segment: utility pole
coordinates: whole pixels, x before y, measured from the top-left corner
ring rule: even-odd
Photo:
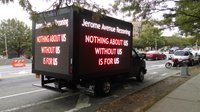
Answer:
[[[155,50],[157,50],[157,39],[155,37]]]
[[[197,50],[198,47],[198,38],[195,43],[196,47]]]
[[[5,44],[6,56],[6,58],[8,58],[8,54],[7,45],[7,38],[5,33],[4,32]]]

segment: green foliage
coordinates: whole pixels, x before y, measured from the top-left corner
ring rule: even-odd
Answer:
[[[200,42],[195,40],[197,39],[194,37],[189,37],[185,38],[177,36],[172,36],[170,37],[160,37],[158,43],[157,42],[158,46],[157,47],[158,49],[165,46],[174,47],[172,46],[177,46],[181,48],[183,48],[189,46],[194,46],[196,45],[196,41],[199,46],[200,44]],[[153,49],[155,46],[155,41],[154,41],[147,37],[148,39],[139,38],[135,39],[133,39],[133,47],[138,48],[152,47]],[[145,44],[144,44],[147,40],[152,42],[153,43],[149,45]]]
[[[0,0],[0,3],[6,4],[7,3],[15,1],[13,0]]]
[[[161,36],[161,30],[157,29],[159,28],[154,27],[154,23],[152,22],[146,21],[144,22],[143,22],[142,26],[142,30],[141,35],[139,40],[137,40],[139,45],[140,43],[141,45],[141,47],[151,47],[156,49],[165,45],[165,41],[164,40]],[[133,45],[135,44],[134,42]],[[135,39],[134,41],[136,41]]]
[[[200,8],[200,1],[196,0],[190,1],[186,0],[182,0],[178,2],[177,3],[177,7],[178,7],[176,11],[176,25],[180,27],[178,28],[183,32],[187,34],[194,35],[198,34],[199,36],[200,29],[199,31],[200,25],[200,14],[199,16]]]
[[[183,47],[181,48],[188,46],[193,46],[195,45],[197,40],[196,39],[195,37],[189,37],[185,38],[178,36],[175,35],[170,37],[162,37],[161,34],[161,30],[157,29],[159,28],[154,27],[154,23],[153,21],[149,22],[150,21],[145,21],[144,23],[143,21],[142,28],[141,36],[139,38],[133,39],[133,47],[137,48],[141,48],[150,47],[154,49],[158,49],[165,46],[169,46],[171,47],[176,46]]]
[[[195,44],[195,38],[194,37],[186,38],[185,38],[174,36],[170,37],[165,37],[166,42],[167,46],[172,46],[170,47],[174,46],[178,46],[182,48],[189,46],[194,46]]]
[[[1,21],[0,26],[0,47],[1,45],[0,51],[1,55],[5,49],[5,37],[7,41],[8,50],[14,49],[15,50],[16,50],[19,56],[24,53],[30,55],[31,53],[31,39],[32,41],[31,34],[31,29],[24,23],[18,20],[14,19],[7,19],[9,20],[5,20]]]
[[[134,39],[136,38],[133,39],[133,44],[132,44],[134,48],[143,48],[147,47],[144,43],[143,45],[143,40],[139,38]]]
[[[140,18],[144,19],[148,19],[151,18],[152,15],[151,14],[155,12],[158,12],[158,8],[163,9],[163,7],[166,7],[166,5],[161,3],[166,1],[170,1],[168,0],[115,0],[113,4],[112,5],[113,10],[116,14],[119,11],[124,13],[125,14],[127,15],[125,16],[130,16],[134,19],[133,20]],[[160,3],[161,4],[163,5],[161,7]],[[171,1],[173,0],[170,0]]]
[[[115,1],[113,5],[113,11],[115,12],[120,11],[126,14],[128,15],[126,16],[132,16],[134,21],[134,19],[136,19],[140,18],[147,19],[151,19],[153,13],[161,12],[166,13],[163,15],[164,19],[160,21],[159,20],[159,24],[163,26],[162,29],[176,27],[178,27],[181,32],[181,34],[197,36],[195,37],[199,38],[200,36],[200,14],[199,16],[200,8],[200,1],[198,0],[115,0]],[[175,4],[174,6],[171,4]]]

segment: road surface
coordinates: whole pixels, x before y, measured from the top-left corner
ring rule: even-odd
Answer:
[[[113,100],[126,95],[143,88],[165,78],[181,71],[178,69],[167,69],[163,66],[166,60],[162,60],[158,61],[147,61],[147,67],[148,71],[145,77],[144,83],[137,82],[135,78],[129,79],[122,81],[116,82],[113,86],[113,91],[111,95],[107,97],[101,98],[88,95],[84,94],[83,90],[77,91],[75,92],[71,91],[64,93],[60,93],[33,86],[33,84],[39,84],[40,82],[39,80],[35,79],[34,75],[25,75],[27,74],[31,74],[31,64],[25,67],[19,68],[14,68],[7,66],[0,66],[0,73],[4,75],[7,74],[12,74],[8,76],[10,77],[14,74],[13,76],[21,75],[20,72],[25,72],[23,77],[6,78],[0,79],[0,112],[38,112],[36,111],[45,112],[92,112],[96,110],[100,106]]]

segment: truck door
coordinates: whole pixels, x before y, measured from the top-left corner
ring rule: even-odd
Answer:
[[[135,50],[132,50],[132,54],[131,65],[131,75],[136,76],[137,74],[138,72],[139,74],[139,71],[142,65],[141,60],[141,59],[138,55]]]

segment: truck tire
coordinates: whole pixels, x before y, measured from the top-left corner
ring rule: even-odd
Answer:
[[[136,77],[137,81],[142,82],[144,81],[144,74],[143,70],[140,70],[137,76]]]
[[[105,79],[104,80],[100,80],[96,82],[95,87],[95,94],[98,96],[108,96],[110,94],[111,90],[111,84],[109,80]]]

